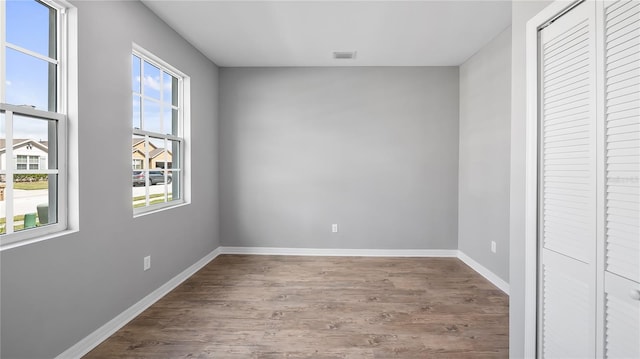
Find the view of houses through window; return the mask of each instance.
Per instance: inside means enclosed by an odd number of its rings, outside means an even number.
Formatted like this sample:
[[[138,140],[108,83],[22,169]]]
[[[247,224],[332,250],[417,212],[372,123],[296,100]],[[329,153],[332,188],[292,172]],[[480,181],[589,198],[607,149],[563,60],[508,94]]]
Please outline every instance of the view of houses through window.
[[[182,172],[181,159],[183,142],[182,133],[182,118],[181,91],[182,79],[178,72],[139,48],[132,54],[132,93],[133,107],[132,126],[133,130],[131,147],[132,151],[132,201],[134,213],[182,202],[181,185]]]
[[[0,85],[0,225],[1,243],[5,244],[60,230],[65,229],[66,169],[66,117],[64,113],[64,79],[61,75],[64,57],[61,50],[63,41],[60,34],[64,25],[63,8],[53,1],[44,2],[31,0],[0,2],[0,30],[2,34],[0,38]]]

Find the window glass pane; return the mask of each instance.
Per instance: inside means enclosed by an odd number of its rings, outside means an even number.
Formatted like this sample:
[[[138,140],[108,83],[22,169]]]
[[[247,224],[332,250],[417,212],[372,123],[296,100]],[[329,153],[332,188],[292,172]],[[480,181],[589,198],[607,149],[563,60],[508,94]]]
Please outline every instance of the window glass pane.
[[[19,170],[26,170],[27,168],[27,156],[23,155],[17,155],[16,158],[16,169]]]
[[[173,102],[172,98],[173,90],[172,92],[173,77],[167,73],[163,73],[163,102],[168,104],[172,104]]]
[[[172,111],[172,123],[171,134],[178,136],[180,135],[179,130],[179,115],[178,110],[174,109]]]
[[[0,112],[0,148],[4,148],[5,142],[7,138],[7,134],[5,132],[6,124],[4,121],[4,112]],[[4,166],[0,166],[0,170],[4,168]]]
[[[145,145],[145,140],[143,136],[132,135],[132,161],[133,169],[139,169],[144,169],[145,157],[146,150]],[[138,168],[136,166],[141,166]]]
[[[160,79],[160,69],[144,61],[144,96],[153,98],[160,99],[160,92],[161,88]]]
[[[141,187],[144,191],[144,187],[135,186],[135,184],[132,188],[132,207],[135,208],[141,207],[145,205],[145,197],[144,193],[140,191]],[[136,171],[134,171],[133,173],[134,177],[136,175]]]
[[[6,215],[6,203],[5,199],[6,191],[6,174],[0,174],[0,234],[5,233]],[[0,111],[0,148],[6,148],[6,138],[5,125],[6,127],[5,118],[5,113]],[[5,170],[6,168],[5,161],[6,163],[6,156],[0,154],[0,170]]]
[[[173,106],[177,107],[178,105],[178,79],[174,77],[172,77],[172,87],[171,85],[172,93],[171,102]]]
[[[134,208],[142,207],[151,204],[166,202],[165,197],[165,183],[171,183],[172,180],[168,175],[166,171],[159,169],[147,170],[133,171],[134,185],[132,188],[132,204]],[[148,190],[149,196],[148,204],[146,195]],[[148,178],[148,187],[146,184],[146,178]]]
[[[168,168],[175,169],[181,169],[180,156],[180,141],[168,140],[168,147],[167,145],[168,153]]]
[[[152,189],[150,189],[150,192],[149,205],[152,205],[167,202],[164,191],[164,185],[160,185],[162,186],[156,186]]]
[[[164,134],[174,134],[173,125],[173,113],[172,108],[165,104],[163,107],[163,130]]]
[[[140,72],[141,61],[139,57],[132,55],[132,91],[136,93],[140,93],[141,89]]]
[[[13,206],[14,222],[14,231],[32,228],[48,224],[52,224],[57,222],[57,208],[50,208],[49,204],[56,202],[57,175],[31,174],[16,174],[14,177],[14,202]],[[0,217],[5,217],[5,213],[0,213]]]
[[[31,170],[36,170],[40,169],[40,156],[28,156],[28,169]]]
[[[151,132],[162,133],[161,128],[162,125],[160,119],[160,107],[159,103],[152,101],[148,100],[144,100],[143,105],[144,106],[143,113],[143,129]]]
[[[133,186],[132,189],[132,206],[133,208],[137,208],[146,206],[146,188],[143,184],[143,186]],[[135,170],[134,173],[135,175]]]
[[[18,115],[14,115],[13,121],[14,133],[14,142],[13,153],[17,160],[18,169],[29,169],[33,170],[38,169],[42,170],[51,169],[56,169],[57,165],[55,157],[55,149],[49,147],[55,143],[49,140],[49,132],[56,136],[56,125],[54,121],[23,116]],[[54,156],[49,156],[50,152]]]
[[[132,187],[140,187],[140,186],[144,187],[146,184],[146,171],[143,169],[134,169],[132,172]],[[139,194],[144,194],[144,189],[143,191]]]
[[[143,159],[135,158],[133,158],[132,161],[132,169],[137,170],[142,170],[143,168]]]
[[[172,170],[168,171],[168,175],[171,180],[167,184],[168,201],[176,200],[180,200],[180,171]]]
[[[5,114],[4,112],[0,112],[0,149],[6,149],[6,135],[5,130],[6,126],[5,119]],[[6,159],[4,155],[0,155],[0,170],[4,170],[6,169],[5,165]],[[4,182],[3,174],[2,176],[0,173],[0,182]]]
[[[141,129],[141,112],[140,106],[141,100],[139,96],[135,95],[133,97],[133,102],[132,106],[133,110],[132,122],[133,128],[137,129]]]
[[[56,57],[55,31],[56,27],[56,11],[41,3],[29,0],[30,1],[6,1],[6,41],[24,48],[55,59]]]
[[[150,148],[149,157],[150,169],[162,168],[166,168],[167,151],[165,149],[165,143],[164,139],[150,138],[149,143]]]
[[[56,96],[55,91],[55,66],[43,60],[21,53],[7,47],[6,52],[6,102],[15,105],[29,105],[41,110],[46,110],[55,111]],[[53,76],[50,82],[50,72]]]

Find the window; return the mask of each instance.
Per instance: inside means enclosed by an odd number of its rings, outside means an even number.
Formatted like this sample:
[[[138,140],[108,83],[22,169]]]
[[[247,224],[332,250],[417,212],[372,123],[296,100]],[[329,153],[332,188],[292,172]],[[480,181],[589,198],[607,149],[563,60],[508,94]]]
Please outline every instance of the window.
[[[27,166],[28,156],[20,155],[17,156],[16,165],[16,169],[19,170],[26,170],[27,168]]]
[[[66,229],[67,168],[66,145],[68,71],[66,59],[67,49],[67,13],[64,5],[52,0],[0,1],[0,209],[0,246]]]
[[[135,157],[132,161],[132,167],[134,170],[138,170],[143,169],[143,160],[141,159],[135,159]]]
[[[38,156],[18,155],[16,157],[16,170],[39,170],[40,168],[40,157]]]
[[[170,206],[184,202],[183,187],[184,169],[182,165],[185,143],[183,135],[184,109],[184,93],[183,89],[185,76],[161,60],[142,49],[135,47],[132,56],[132,100],[133,104],[132,123],[132,164],[133,168],[132,187],[132,204],[135,214]]]

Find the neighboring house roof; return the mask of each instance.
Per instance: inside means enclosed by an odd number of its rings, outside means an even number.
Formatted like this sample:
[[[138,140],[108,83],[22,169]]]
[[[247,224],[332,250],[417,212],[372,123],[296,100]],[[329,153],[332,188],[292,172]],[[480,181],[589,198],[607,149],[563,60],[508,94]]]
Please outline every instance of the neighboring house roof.
[[[160,148],[156,148],[156,149],[151,150],[149,154],[150,158],[154,158],[161,154],[165,152],[165,150],[166,149]],[[171,155],[171,151],[166,151],[169,155]]]
[[[143,142],[144,142],[144,138],[132,138],[132,147],[134,147],[139,144]]]
[[[149,158],[152,159],[156,157],[165,152],[165,149],[161,148],[155,148],[151,150],[149,154]],[[137,152],[141,154],[143,156],[145,155],[143,150],[138,148],[132,148],[132,153],[136,153]],[[170,156],[172,155],[172,151],[166,151]]]
[[[19,148],[25,146],[29,143],[43,151],[46,152],[48,151],[48,141],[36,141],[32,139],[13,139],[13,148]],[[4,153],[6,149],[6,139],[0,139],[0,153]]]

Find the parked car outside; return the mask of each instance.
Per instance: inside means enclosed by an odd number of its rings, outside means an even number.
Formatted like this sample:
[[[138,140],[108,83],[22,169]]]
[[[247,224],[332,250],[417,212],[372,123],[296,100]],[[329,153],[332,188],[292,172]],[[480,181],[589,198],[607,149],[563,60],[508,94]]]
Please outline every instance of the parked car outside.
[[[165,180],[163,171],[158,171],[151,170],[149,173],[149,185],[154,185],[160,183],[164,183]],[[132,179],[133,186],[145,186],[145,171],[133,171],[133,175]],[[167,184],[170,184],[172,181],[172,177],[171,173],[168,173],[167,178]]]

